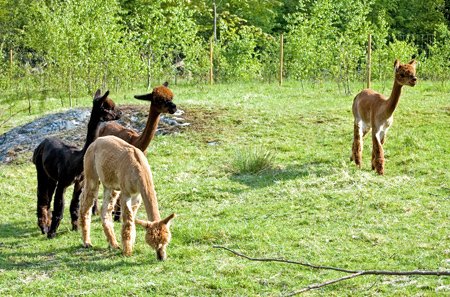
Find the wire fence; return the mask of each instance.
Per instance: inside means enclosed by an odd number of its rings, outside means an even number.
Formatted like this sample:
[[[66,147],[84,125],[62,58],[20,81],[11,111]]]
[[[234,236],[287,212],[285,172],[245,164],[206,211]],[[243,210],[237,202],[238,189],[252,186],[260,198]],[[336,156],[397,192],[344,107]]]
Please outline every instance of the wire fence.
[[[137,61],[139,71],[120,65],[113,69],[111,61],[105,61],[99,65],[91,65],[86,61],[78,61],[74,58],[64,67],[57,63],[48,61],[30,49],[24,48],[3,49],[0,61],[0,125],[15,112],[27,110],[30,114],[36,103],[43,106],[48,98],[55,98],[63,106],[72,106],[77,104],[76,98],[90,94],[98,87],[124,91],[132,89],[137,85],[149,87],[166,80],[172,83],[212,84],[233,81],[255,81],[282,84],[284,80],[293,80],[312,83],[319,83],[323,81],[335,81],[338,87],[336,91],[351,94],[350,83],[357,81],[370,85],[371,80],[388,80],[392,78],[394,60],[399,59],[405,63],[414,58],[419,61],[419,78],[437,80],[444,83],[450,79],[450,40],[438,41],[434,35],[398,35],[383,39],[376,36],[362,36],[359,43],[348,40],[322,43],[318,40],[299,39],[292,35],[285,34],[278,36],[272,36],[266,40],[263,47],[242,40],[232,43],[211,42],[203,45],[203,51],[195,61],[191,61],[180,55],[175,58],[153,57],[139,53],[128,58]]]

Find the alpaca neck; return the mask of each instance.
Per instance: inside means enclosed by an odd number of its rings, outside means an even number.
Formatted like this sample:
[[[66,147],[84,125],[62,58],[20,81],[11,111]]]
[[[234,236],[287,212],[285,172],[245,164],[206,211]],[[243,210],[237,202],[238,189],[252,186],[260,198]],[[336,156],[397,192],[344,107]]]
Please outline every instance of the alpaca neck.
[[[149,175],[142,176],[141,179],[142,186],[141,189],[141,194],[144,205],[147,215],[149,221],[161,221],[158,205],[158,203],[151,173],[149,170]]]
[[[392,91],[390,96],[386,102],[386,112],[389,117],[392,115],[396,108],[398,104],[401,93],[402,85],[400,85],[395,79]]]
[[[135,146],[141,150],[141,151],[145,151],[148,146],[155,135],[157,130],[160,117],[160,112],[158,112],[151,104],[147,122],[145,128],[142,132],[138,139],[136,141]]]
[[[91,112],[91,116],[89,122],[88,121],[88,126],[86,138],[84,146],[82,150],[81,150],[83,157],[85,153],[90,144],[96,139],[96,131],[97,127],[100,122],[100,118]]]
[[[141,171],[143,172],[139,176],[140,190],[142,198],[144,202],[145,211],[147,214],[147,218],[150,222],[159,221],[161,220],[161,216],[159,215],[158,200],[156,197],[155,185],[153,183],[153,178],[152,173],[150,170],[150,165],[145,165],[149,167]],[[146,163],[146,160],[142,160],[142,163]]]

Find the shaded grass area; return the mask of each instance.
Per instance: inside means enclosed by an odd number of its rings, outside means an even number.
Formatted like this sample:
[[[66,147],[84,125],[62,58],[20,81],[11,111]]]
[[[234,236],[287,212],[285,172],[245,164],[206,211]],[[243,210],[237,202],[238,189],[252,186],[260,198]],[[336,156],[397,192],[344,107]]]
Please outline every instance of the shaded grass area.
[[[370,170],[370,138],[365,140],[362,171],[349,162],[353,128],[351,110],[352,96],[339,95],[332,84],[301,89],[300,84],[290,82],[283,86],[251,84],[190,87],[172,86],[178,107],[186,111],[186,117],[193,125],[182,134],[156,136],[147,154],[153,172],[162,216],[175,212],[179,215],[173,222],[173,240],[168,249],[168,262],[158,263],[154,254],[145,243],[143,230],[139,229],[133,257],[126,258],[108,248],[99,217],[94,217],[92,227],[93,250],[82,249],[80,234],[70,231],[70,218],[67,207],[58,235],[54,240],[48,240],[40,234],[36,223],[35,170],[27,155],[9,166],[0,165],[0,296],[56,295],[207,296],[278,296],[311,284],[343,276],[337,272],[315,271],[279,263],[252,263],[212,248],[214,244],[224,245],[255,257],[278,257],[352,269],[433,270],[450,269],[450,257],[448,224],[450,215],[449,150],[450,131],[448,90],[436,88],[430,82],[423,82],[414,88],[405,88],[386,141],[386,176],[378,176]],[[307,293],[308,296],[431,296],[450,294],[450,279],[443,277],[386,277],[366,276]],[[238,173],[228,170],[235,160],[235,152],[259,147],[273,155],[273,167],[257,174]],[[132,103],[131,99],[116,99],[116,103]],[[120,224],[115,223],[116,235],[120,233]],[[145,216],[143,207],[139,212],[140,218]],[[66,207],[72,192],[69,188]]]

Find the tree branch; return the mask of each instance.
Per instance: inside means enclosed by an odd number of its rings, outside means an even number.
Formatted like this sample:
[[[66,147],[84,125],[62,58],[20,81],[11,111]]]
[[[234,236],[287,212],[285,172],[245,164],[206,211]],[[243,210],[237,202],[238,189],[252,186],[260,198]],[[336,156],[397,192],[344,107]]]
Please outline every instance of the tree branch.
[[[304,288],[297,291],[292,292],[284,296],[292,296],[300,294],[311,290],[318,289],[322,287],[336,283],[342,281],[357,277],[363,275],[360,273],[357,273],[349,275],[336,279],[332,280],[330,280],[320,284],[316,284],[310,285]]]
[[[250,257],[246,255],[233,250],[224,246],[214,245],[213,248],[222,249],[226,250],[238,256],[252,261],[267,262],[276,262],[299,265],[314,269],[330,270],[352,274],[338,279],[331,280],[320,284],[311,285],[300,290],[293,292],[286,296],[291,296],[295,295],[311,290],[316,289],[339,282],[364,275],[395,275],[400,276],[411,275],[434,276],[450,276],[450,271],[430,271],[424,270],[402,271],[373,270],[350,270],[337,267],[325,266],[312,264],[308,263],[289,260],[280,259],[272,258],[258,258]]]

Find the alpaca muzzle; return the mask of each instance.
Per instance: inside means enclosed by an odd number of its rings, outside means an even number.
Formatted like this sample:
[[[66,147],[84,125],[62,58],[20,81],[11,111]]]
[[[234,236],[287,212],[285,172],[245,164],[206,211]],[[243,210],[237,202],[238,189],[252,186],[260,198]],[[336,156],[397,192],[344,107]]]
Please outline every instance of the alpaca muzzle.
[[[177,109],[176,105],[172,102],[169,102],[167,103],[168,111],[170,114],[174,114],[177,110]]]
[[[159,261],[165,261],[167,259],[167,255],[165,249],[158,249],[157,251],[156,249],[156,254],[158,262]]]

